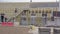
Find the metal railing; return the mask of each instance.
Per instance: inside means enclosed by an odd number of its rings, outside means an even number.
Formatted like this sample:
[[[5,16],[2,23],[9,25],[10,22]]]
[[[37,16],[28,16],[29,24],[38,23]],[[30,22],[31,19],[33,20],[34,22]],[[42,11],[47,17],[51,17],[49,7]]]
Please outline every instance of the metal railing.
[[[38,30],[39,34],[60,34],[60,28],[50,27],[40,27],[38,28],[39,32]]]

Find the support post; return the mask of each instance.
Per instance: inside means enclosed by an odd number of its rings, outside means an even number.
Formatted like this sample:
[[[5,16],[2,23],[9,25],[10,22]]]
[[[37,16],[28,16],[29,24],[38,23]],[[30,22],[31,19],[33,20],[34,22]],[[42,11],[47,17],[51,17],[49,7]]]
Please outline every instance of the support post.
[[[54,34],[54,29],[55,28],[51,27],[51,32],[50,30],[51,34]]]
[[[59,12],[60,10],[60,0],[59,1]],[[57,3],[57,0],[56,1]]]

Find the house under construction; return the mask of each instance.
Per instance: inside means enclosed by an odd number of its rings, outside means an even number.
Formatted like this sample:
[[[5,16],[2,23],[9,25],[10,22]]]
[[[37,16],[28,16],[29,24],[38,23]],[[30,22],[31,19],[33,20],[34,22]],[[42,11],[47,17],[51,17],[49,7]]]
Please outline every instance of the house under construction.
[[[13,3],[8,2],[4,3],[6,2],[0,2],[0,25],[3,25],[1,26],[3,27],[0,26],[0,34],[60,34],[60,1],[58,2],[32,2],[32,0],[29,1],[31,2],[19,2],[15,3],[11,2]],[[37,26],[42,26],[40,27],[35,27]],[[10,25],[11,27],[9,27]],[[56,0],[56,1],[57,1],[58,0]],[[23,25],[25,26],[22,26]],[[30,25],[31,25],[31,26],[30,27]],[[35,26],[32,26],[33,25]],[[8,27],[5,27],[6,26]],[[12,26],[13,26],[14,27],[12,27]],[[16,26],[18,27],[15,27]],[[27,27],[26,28],[26,26],[27,26]],[[48,27],[45,27],[46,26]]]

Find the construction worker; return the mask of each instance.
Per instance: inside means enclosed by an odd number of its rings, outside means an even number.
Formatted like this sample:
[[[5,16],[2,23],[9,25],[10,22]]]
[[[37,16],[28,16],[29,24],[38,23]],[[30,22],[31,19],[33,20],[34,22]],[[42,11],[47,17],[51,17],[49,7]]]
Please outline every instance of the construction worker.
[[[1,16],[1,22],[4,22],[4,15],[6,14],[2,13]]]
[[[35,26],[33,25],[31,25],[30,28],[31,30],[35,30]]]

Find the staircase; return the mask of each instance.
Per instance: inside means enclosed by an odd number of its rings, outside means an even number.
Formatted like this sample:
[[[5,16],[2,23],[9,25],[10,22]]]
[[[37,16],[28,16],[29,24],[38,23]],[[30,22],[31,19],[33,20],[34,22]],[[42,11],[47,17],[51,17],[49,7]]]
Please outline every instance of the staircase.
[[[17,13],[12,17],[8,19],[8,22],[10,22],[14,21],[15,18],[15,22],[17,18],[18,19],[17,17],[20,17],[20,15],[22,12],[22,11],[19,13]]]

